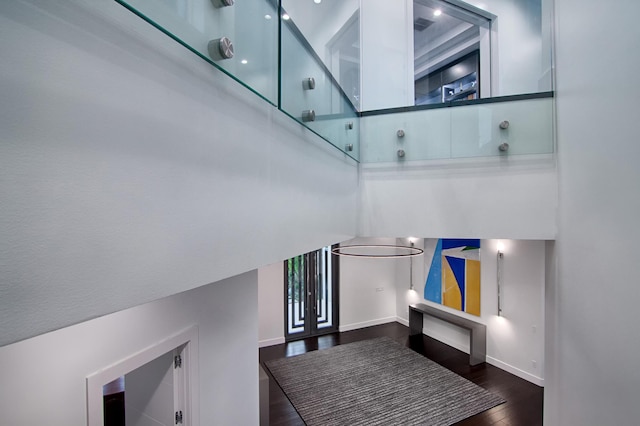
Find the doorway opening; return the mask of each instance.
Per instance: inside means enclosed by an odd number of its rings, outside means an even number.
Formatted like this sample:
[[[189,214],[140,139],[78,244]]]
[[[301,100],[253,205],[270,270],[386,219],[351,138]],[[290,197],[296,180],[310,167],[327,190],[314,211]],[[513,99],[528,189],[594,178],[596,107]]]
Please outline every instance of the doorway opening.
[[[195,372],[197,351],[197,330],[195,326],[159,342],[87,377],[87,426],[144,426],[149,424],[160,425],[198,425],[197,412],[193,407],[197,402],[197,372]]]
[[[315,251],[294,257],[284,262],[285,289],[285,340],[289,341],[338,331],[339,282],[339,257],[331,254],[332,246],[327,246]]]

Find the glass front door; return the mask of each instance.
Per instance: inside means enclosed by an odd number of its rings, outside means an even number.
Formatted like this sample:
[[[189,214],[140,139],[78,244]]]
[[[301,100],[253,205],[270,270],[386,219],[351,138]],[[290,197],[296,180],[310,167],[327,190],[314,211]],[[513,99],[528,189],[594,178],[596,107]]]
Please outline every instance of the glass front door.
[[[285,336],[287,341],[327,333],[338,331],[338,258],[331,254],[331,245],[321,249],[289,259],[284,262],[285,274]]]

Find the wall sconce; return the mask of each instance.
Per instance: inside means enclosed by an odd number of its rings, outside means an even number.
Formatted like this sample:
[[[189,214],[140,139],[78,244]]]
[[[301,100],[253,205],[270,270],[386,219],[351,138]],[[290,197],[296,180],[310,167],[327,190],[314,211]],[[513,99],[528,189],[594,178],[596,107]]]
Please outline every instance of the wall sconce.
[[[413,279],[413,263],[412,265],[413,260],[411,256],[410,261],[410,283],[409,290],[414,290]],[[413,248],[415,244],[413,240],[413,239],[410,238],[410,244],[412,248]]]
[[[498,316],[502,316],[502,293],[503,267],[503,249],[502,244],[498,244],[497,253],[497,294]]]

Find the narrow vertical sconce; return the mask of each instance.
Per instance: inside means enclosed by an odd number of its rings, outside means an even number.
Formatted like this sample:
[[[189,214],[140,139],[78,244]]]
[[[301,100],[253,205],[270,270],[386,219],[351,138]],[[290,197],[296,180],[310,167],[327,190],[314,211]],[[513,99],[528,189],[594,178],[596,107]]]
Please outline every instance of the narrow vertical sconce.
[[[499,244],[497,251],[497,292],[498,312],[498,316],[502,316],[502,285],[503,275],[503,251],[502,244]]]
[[[409,290],[414,290],[413,279],[413,260],[411,256],[410,259],[410,285]],[[411,247],[414,247],[414,242],[411,238],[410,240],[410,243]]]

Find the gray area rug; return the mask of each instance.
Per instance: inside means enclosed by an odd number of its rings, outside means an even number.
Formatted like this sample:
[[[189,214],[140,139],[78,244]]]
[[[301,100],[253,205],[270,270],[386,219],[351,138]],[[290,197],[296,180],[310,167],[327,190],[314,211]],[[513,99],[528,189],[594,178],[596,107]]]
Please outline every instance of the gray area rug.
[[[312,426],[347,425],[450,425],[505,402],[502,398],[487,391],[408,348],[401,345],[389,338],[383,337],[334,347],[297,356],[269,361],[265,364],[307,425]]]

